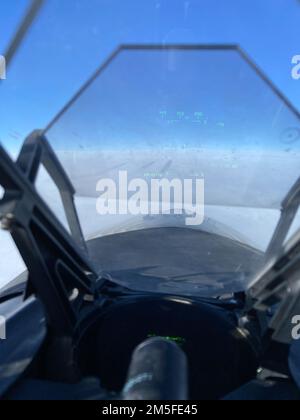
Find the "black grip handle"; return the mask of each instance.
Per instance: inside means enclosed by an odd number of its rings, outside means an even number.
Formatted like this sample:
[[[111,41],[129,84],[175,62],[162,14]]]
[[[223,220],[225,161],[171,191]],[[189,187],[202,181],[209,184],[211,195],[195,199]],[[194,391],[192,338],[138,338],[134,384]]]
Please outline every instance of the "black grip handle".
[[[149,339],[138,346],[134,352],[130,366],[127,381],[123,390],[123,400],[188,400],[188,370],[187,357],[176,343],[158,337]]]

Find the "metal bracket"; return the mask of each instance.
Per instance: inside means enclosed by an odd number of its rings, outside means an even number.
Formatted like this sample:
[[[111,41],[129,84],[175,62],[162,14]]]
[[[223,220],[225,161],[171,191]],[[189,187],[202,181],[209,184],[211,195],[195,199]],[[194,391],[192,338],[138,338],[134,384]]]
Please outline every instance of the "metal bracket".
[[[266,260],[267,260],[273,257],[278,257],[283,250],[284,246],[284,242],[294,221],[300,206],[300,177],[292,187],[286,196],[281,205],[281,216],[274,233],[270,243],[266,252]]]
[[[74,189],[64,170],[45,137],[41,135],[41,131],[35,131],[26,139],[16,163],[14,162],[0,144],[0,180],[5,192],[4,196],[0,203],[0,219],[2,228],[9,230],[29,271],[29,281],[30,290],[38,296],[44,305],[49,324],[55,332],[64,335],[72,334],[80,318],[80,310],[87,300],[86,296],[94,297],[99,283],[99,278],[87,257],[85,244],[74,203]],[[40,165],[43,165],[59,189],[73,238],[69,234],[39,195],[34,185]]]
[[[283,247],[283,251],[279,257],[273,257],[267,264],[261,273],[259,273],[250,286],[247,293],[249,301],[249,309],[255,309],[261,312],[266,312],[274,308],[271,320],[268,327],[271,332],[272,339],[278,342],[286,344],[290,344],[292,340],[292,318],[300,313],[300,232],[299,230],[296,235]]]

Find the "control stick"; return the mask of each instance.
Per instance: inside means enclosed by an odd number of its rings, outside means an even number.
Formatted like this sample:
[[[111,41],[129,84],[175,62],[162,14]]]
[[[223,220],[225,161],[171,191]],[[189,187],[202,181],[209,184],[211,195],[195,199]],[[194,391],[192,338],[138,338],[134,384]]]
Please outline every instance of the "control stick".
[[[187,357],[181,348],[175,343],[163,338],[156,337],[147,340],[138,346],[134,352],[130,366],[126,383],[123,392],[123,400],[188,400],[188,370]]]

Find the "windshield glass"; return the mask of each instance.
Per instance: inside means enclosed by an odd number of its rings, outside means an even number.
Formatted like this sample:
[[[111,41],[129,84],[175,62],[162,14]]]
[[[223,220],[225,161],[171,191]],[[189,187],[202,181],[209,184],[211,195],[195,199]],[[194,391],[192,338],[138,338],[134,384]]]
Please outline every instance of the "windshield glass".
[[[109,259],[102,251],[103,260],[99,262],[116,280],[120,279],[128,285],[149,290],[167,290],[211,294],[232,292],[245,288],[252,275],[261,267],[264,253],[277,224],[282,200],[299,176],[299,154],[300,124],[298,114],[252,64],[239,48],[227,46],[122,47],[113,55],[46,130],[46,135],[61,160],[77,191],[77,204],[86,240],[123,234],[123,249],[118,241],[111,243]],[[149,235],[137,233],[124,242],[124,232],[148,231]],[[129,259],[135,260],[133,266],[123,263],[124,246]],[[153,249],[143,249],[145,241],[154,242]],[[158,196],[153,189],[159,180],[161,188]],[[167,248],[167,255],[157,260],[157,249],[160,255]],[[121,263],[108,264],[108,259],[114,260],[114,255]],[[177,263],[167,257],[170,253],[176,255]],[[98,248],[107,243],[107,238],[98,243]],[[145,264],[137,264],[135,259],[142,259]],[[171,192],[164,191],[169,185]]]
[[[108,273],[112,279],[135,289],[212,296],[244,290],[261,265],[280,216],[281,201],[300,174],[298,162],[300,141],[299,113],[256,68],[244,53],[244,49],[285,94],[299,107],[299,86],[297,64],[300,6],[295,0],[252,2],[205,0],[149,0],[142,2],[138,0],[47,0],[21,43],[1,85],[0,116],[0,141],[14,158],[17,154],[23,141],[32,130],[45,127],[57,112],[91,74],[112,52],[116,51],[85,86],[45,130],[46,136],[62,162],[76,189],[76,204],[91,257],[99,270]],[[8,233],[0,231],[0,289],[22,272],[25,268]],[[4,54],[14,31],[30,2],[20,0],[18,7],[7,2],[1,9],[0,54]],[[36,188],[64,225],[68,227],[57,189],[45,171],[40,170]],[[299,227],[300,213],[289,232],[289,238]]]

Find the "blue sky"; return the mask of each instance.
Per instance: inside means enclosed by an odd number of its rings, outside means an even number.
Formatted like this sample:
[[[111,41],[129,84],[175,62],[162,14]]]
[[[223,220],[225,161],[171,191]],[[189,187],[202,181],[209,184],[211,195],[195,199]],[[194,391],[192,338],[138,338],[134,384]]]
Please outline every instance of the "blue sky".
[[[300,2],[296,0],[89,0],[48,0],[7,74],[7,80],[1,83],[0,117],[1,117],[0,138],[5,145],[20,144],[24,136],[34,128],[44,127],[64,104],[99,65],[119,44],[126,43],[239,43],[279,88],[300,110],[300,81],[292,80],[291,73],[293,56],[300,53]],[[4,54],[6,46],[29,2],[25,0],[2,0],[0,19],[0,54]]]

